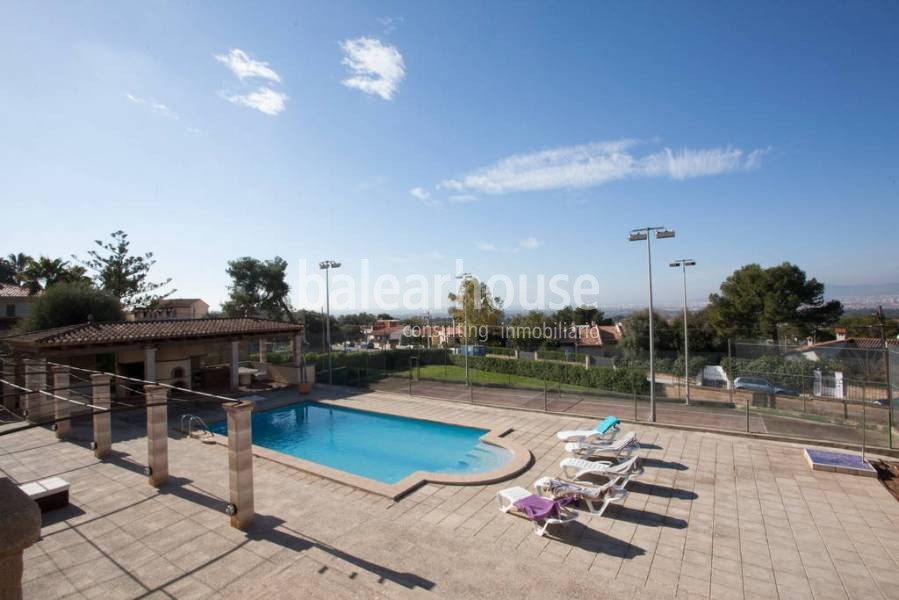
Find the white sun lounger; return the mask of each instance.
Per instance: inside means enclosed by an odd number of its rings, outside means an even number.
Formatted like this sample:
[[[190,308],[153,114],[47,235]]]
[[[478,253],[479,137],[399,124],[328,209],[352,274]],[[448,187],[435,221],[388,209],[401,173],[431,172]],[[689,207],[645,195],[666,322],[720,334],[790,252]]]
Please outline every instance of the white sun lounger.
[[[609,442],[573,442],[566,444],[565,450],[582,458],[590,458],[598,456],[604,456],[629,457],[633,455],[640,447],[636,439],[636,433],[632,431],[620,438]]]
[[[610,415],[596,425],[595,429],[583,430],[567,430],[558,432],[556,436],[560,441],[569,442],[602,441],[611,441],[615,439],[620,431],[618,418]]]
[[[622,486],[616,485],[616,480],[612,480],[602,485],[594,485],[583,482],[570,482],[549,477],[544,477],[539,479],[534,483],[534,487],[540,495],[553,498],[559,498],[567,496],[572,496],[584,502],[587,508],[586,513],[595,516],[601,516],[609,505],[616,502],[623,502],[630,493]]]
[[[513,487],[502,490],[497,493],[497,501],[501,511],[505,513],[514,512],[521,514],[514,505],[514,503],[535,494],[521,487]],[[546,530],[549,525],[566,525],[578,519],[578,512],[567,508],[563,508],[561,512],[561,518],[549,517],[541,521],[531,520],[536,535],[543,536]]]
[[[602,476],[612,480],[617,480],[620,487],[625,487],[630,480],[639,476],[644,472],[639,463],[639,457],[634,456],[617,463],[605,461],[591,461],[579,458],[570,457],[562,460],[560,464],[564,478],[573,481],[577,481],[587,476],[594,475]]]

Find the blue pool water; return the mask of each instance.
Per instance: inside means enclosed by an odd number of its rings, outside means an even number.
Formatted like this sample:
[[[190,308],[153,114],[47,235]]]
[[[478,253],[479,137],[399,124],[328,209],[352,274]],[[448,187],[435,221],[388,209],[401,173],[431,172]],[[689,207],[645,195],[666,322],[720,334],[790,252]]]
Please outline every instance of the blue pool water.
[[[252,414],[253,444],[357,475],[387,483],[394,483],[419,470],[444,473],[463,474],[487,472],[506,464],[513,456],[508,450],[479,441],[487,430],[426,421],[310,402],[306,402]],[[220,422],[209,427],[216,433],[227,434],[227,422]]]

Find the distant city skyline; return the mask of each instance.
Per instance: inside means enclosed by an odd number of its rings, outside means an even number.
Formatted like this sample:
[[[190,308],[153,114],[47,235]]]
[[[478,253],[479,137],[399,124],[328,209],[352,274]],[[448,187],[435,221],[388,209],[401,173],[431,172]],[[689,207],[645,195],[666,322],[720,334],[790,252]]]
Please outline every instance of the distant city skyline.
[[[899,283],[896,253],[899,74],[899,7],[889,3],[867,5],[763,2],[737,6],[701,1],[686,11],[671,3],[554,5],[476,4],[275,3],[261,7],[243,3],[93,4],[8,2],[0,6],[0,52],[7,81],[2,90],[0,156],[4,225],[0,253],[79,257],[114,230],[126,230],[135,252],[155,252],[154,279],[172,278],[178,296],[202,297],[216,309],[227,296],[227,261],[243,256],[287,259],[290,286],[301,286],[300,262],[335,258],[346,265],[335,273],[358,279],[360,261],[368,260],[372,277],[453,274],[457,257],[479,278],[593,275],[599,283],[599,306],[646,305],[646,252],[625,239],[630,229],[651,225],[670,226],[678,236],[654,244],[655,293],[660,306],[680,303],[682,281],[668,261],[686,256],[699,262],[688,274],[689,302],[703,302],[733,270],[754,261],[768,267],[788,260],[829,286]],[[324,299],[309,298],[296,306],[317,309]]]

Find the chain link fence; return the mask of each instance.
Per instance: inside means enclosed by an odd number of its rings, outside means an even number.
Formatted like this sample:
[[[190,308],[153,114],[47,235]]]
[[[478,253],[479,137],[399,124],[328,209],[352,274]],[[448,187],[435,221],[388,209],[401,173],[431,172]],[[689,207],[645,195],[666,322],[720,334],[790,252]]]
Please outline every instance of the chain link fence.
[[[692,426],[713,430],[768,434],[795,440],[814,440],[873,447],[893,447],[891,403],[899,386],[899,349],[810,346],[796,346],[732,340],[728,352],[690,354],[689,369],[683,357],[673,353],[658,353],[655,362],[656,423]],[[601,360],[542,352],[524,354],[502,349],[495,352],[488,348],[486,356],[469,356],[447,349],[405,349],[335,353],[331,356],[333,383],[454,401],[599,418],[609,414],[640,422],[652,420],[648,358]],[[329,381],[327,355],[309,354],[306,359],[316,365],[316,382]]]

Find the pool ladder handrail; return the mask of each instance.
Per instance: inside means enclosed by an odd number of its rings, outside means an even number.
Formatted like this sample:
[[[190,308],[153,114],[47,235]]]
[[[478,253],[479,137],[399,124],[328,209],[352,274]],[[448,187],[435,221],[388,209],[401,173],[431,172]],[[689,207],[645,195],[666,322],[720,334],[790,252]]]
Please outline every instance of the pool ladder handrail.
[[[194,437],[195,431],[201,433],[195,437],[205,442],[212,442],[214,439],[214,435],[201,417],[191,414],[184,414],[181,418],[181,432],[188,437]]]

